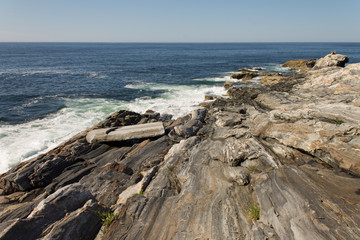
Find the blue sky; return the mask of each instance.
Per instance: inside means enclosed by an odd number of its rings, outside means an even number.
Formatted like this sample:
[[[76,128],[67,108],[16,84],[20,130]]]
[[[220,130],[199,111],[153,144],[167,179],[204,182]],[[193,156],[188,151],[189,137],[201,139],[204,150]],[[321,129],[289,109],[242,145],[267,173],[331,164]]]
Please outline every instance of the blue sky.
[[[299,0],[295,1],[271,0],[181,0],[92,0],[0,0],[0,42],[15,41],[66,42],[255,42],[273,42],[292,41],[299,42],[327,41],[360,42],[360,0],[335,1],[331,0]]]

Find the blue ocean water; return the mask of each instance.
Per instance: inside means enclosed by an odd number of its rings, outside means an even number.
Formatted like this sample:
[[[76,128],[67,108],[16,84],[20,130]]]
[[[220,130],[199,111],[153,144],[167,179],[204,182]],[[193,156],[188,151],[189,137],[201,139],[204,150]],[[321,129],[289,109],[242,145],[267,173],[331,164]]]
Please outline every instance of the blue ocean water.
[[[114,111],[124,109],[142,112],[151,109],[163,113],[169,113],[177,117],[186,114],[203,100],[205,94],[225,94],[222,83],[229,79],[229,74],[243,67],[265,67],[270,70],[280,69],[280,64],[291,59],[306,59],[322,57],[334,50],[349,57],[351,62],[360,62],[360,43],[0,43],[0,172],[21,161],[53,147],[61,142],[101,120]]]

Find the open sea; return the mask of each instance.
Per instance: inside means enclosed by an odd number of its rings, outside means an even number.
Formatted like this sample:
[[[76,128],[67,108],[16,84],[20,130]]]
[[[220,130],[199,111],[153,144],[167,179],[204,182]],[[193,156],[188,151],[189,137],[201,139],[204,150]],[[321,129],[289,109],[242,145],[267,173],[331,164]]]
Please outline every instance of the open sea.
[[[212,94],[223,95],[225,91],[222,86],[225,81],[230,80],[229,74],[242,67],[263,67],[269,71],[286,71],[279,65],[287,60],[320,58],[334,50],[349,57],[351,63],[360,62],[360,43],[0,43],[0,174],[20,162],[47,151],[81,131],[90,127],[112,113],[121,109],[131,110],[142,113],[149,109],[162,113],[172,114],[176,118],[187,114],[204,100],[204,95]]]

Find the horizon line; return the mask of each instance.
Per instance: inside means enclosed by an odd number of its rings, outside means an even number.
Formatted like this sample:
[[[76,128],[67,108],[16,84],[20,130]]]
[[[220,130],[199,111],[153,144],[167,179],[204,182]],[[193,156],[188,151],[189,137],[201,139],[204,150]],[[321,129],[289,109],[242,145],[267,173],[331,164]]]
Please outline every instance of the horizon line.
[[[250,43],[360,43],[360,41],[162,41],[111,41],[0,41],[0,43],[111,43],[144,43],[177,43],[181,44],[182,43],[217,43]]]

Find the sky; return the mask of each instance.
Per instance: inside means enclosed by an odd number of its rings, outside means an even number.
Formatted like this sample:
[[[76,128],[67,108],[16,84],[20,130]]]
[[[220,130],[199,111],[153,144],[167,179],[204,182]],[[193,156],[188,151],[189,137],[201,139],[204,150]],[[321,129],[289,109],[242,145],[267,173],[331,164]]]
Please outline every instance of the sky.
[[[329,0],[236,0],[96,0],[0,0],[0,42],[360,42],[360,0],[333,1]]]

